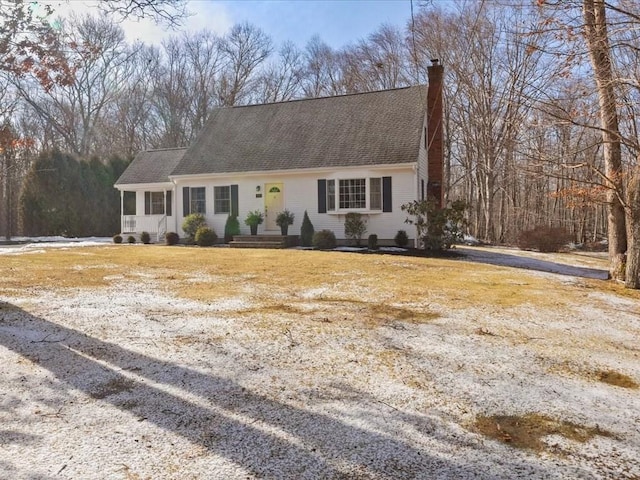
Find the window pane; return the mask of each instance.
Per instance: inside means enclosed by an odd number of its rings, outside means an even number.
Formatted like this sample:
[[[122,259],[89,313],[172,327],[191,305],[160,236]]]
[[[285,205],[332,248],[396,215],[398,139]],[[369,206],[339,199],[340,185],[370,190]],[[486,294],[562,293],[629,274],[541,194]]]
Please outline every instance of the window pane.
[[[382,210],[382,197],[381,178],[370,178],[370,210]]]
[[[191,188],[191,204],[190,213],[200,213],[205,214],[205,187],[198,187],[196,188]]]
[[[339,180],[339,208],[342,209],[366,208],[366,179],[362,178],[363,179],[355,179]]]
[[[214,187],[214,213],[218,214],[223,213],[227,214],[231,213],[231,203],[230,186],[222,186],[220,187]]]
[[[129,191],[125,191],[123,197],[123,215],[136,215],[136,192]]]
[[[151,192],[151,215],[160,215],[164,214],[164,192]]]
[[[327,180],[327,210],[330,211],[335,211],[336,207],[335,194],[335,180]]]

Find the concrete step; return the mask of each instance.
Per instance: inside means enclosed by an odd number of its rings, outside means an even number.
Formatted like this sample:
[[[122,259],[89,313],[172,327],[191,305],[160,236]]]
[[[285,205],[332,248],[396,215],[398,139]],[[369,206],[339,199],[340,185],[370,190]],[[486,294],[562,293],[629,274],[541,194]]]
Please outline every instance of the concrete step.
[[[247,242],[243,241],[238,241],[234,240],[229,243],[230,248],[252,248],[275,249],[279,249],[286,248],[285,242],[265,242],[251,241]]]
[[[290,246],[294,246],[298,244],[299,238],[297,235],[284,236],[280,235],[240,235],[234,236],[233,240],[228,245],[233,248],[286,248]]]

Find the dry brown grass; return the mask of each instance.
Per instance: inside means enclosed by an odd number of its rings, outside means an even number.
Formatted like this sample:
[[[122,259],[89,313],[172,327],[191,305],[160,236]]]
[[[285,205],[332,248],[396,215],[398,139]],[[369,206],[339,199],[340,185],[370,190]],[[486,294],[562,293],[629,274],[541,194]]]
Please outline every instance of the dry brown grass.
[[[428,319],[430,315],[387,304],[443,304],[462,308],[479,304],[509,307],[524,305],[552,307],[566,304],[569,287],[558,282],[550,289],[551,280],[529,276],[524,283],[518,270],[453,260],[379,255],[364,255],[330,252],[287,250],[243,250],[235,249],[125,245],[47,251],[25,255],[4,255],[0,273],[5,280],[0,288],[0,292],[9,295],[16,290],[37,294],[40,289],[56,290],[62,293],[64,289],[101,287],[114,284],[151,279],[160,288],[185,298],[207,302],[241,296],[254,300],[278,298],[280,304],[294,308],[301,292],[317,289],[327,289],[333,292],[324,301],[367,301],[367,315],[372,318],[390,317],[407,321]],[[336,297],[341,291],[350,292]]]
[[[543,414],[535,413],[530,413],[522,416],[510,415],[478,416],[473,426],[474,430],[488,437],[519,448],[532,450],[538,452],[545,450],[550,450],[543,440],[550,435],[559,435],[571,440],[583,443],[597,436],[613,437],[612,434],[597,427],[586,427],[567,421],[555,420]]]
[[[631,389],[636,389],[640,388],[640,386],[634,379],[627,375],[613,370],[599,370],[596,374],[599,381],[615,386]]]
[[[613,386],[630,389],[640,389],[640,384],[631,377],[627,375],[612,369],[594,369],[574,362],[562,361],[550,367],[548,372],[555,374],[574,376],[592,381],[599,381]]]

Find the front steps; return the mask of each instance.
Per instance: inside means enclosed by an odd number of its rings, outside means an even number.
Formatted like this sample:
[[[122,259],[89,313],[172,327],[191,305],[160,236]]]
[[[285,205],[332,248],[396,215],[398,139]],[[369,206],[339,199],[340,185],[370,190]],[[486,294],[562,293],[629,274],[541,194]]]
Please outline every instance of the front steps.
[[[229,244],[230,247],[235,248],[253,248],[276,249],[280,249],[298,245],[298,235],[289,235],[285,236],[281,235],[239,235],[233,237],[233,240]]]

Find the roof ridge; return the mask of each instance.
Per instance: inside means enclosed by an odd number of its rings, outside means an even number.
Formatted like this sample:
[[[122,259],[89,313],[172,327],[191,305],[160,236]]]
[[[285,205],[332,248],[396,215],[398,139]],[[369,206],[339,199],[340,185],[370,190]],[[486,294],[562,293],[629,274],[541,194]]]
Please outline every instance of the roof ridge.
[[[313,97],[297,98],[273,102],[239,105],[214,107],[214,110],[219,109],[237,109],[251,107],[267,106],[299,102],[321,100],[332,99],[364,95],[379,93],[383,93],[419,87],[427,87],[427,84],[418,84],[416,85],[409,85],[401,87],[357,92],[346,93],[335,95],[330,95],[318,97]]]
[[[163,148],[155,148],[143,150],[146,152],[166,151],[175,150],[185,150],[189,148],[187,147],[167,147]]]

